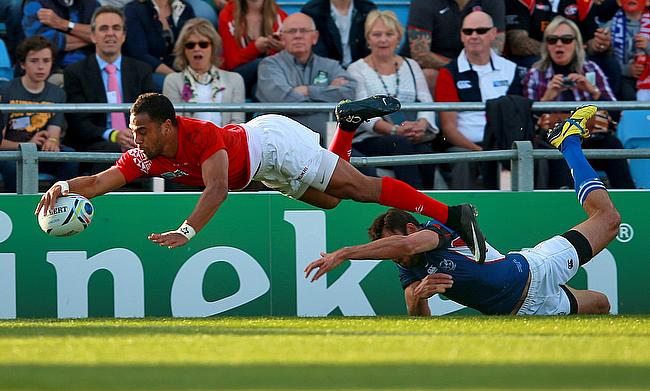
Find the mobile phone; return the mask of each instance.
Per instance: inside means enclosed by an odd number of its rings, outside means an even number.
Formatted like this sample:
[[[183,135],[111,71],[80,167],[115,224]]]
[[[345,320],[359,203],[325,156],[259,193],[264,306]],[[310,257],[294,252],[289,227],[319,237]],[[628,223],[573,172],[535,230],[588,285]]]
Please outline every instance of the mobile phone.
[[[275,32],[271,34],[273,39],[280,40],[281,38],[281,36],[279,32]]]

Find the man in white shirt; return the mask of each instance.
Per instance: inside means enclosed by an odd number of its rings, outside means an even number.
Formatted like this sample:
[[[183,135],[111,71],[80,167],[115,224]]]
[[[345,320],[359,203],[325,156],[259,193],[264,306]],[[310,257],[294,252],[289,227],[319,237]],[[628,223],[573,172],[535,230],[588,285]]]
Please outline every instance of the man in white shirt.
[[[435,101],[440,102],[482,102],[508,94],[521,95],[522,87],[516,64],[498,55],[491,48],[497,33],[490,16],[482,11],[471,12],[464,20],[461,30],[461,38],[464,48],[456,59],[440,70],[436,86]],[[440,112],[441,127],[446,141],[452,145],[449,151],[481,151],[486,119],[484,111],[477,112],[467,111],[463,112]],[[476,164],[466,163],[458,163],[453,166],[451,187],[455,189],[463,189],[480,188],[476,182],[478,174]]]

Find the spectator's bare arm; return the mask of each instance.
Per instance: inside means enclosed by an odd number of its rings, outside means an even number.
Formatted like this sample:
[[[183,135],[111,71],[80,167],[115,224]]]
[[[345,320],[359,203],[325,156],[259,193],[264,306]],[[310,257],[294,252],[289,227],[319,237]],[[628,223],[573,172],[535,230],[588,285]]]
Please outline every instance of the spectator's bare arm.
[[[430,32],[408,27],[408,37],[410,50],[412,59],[415,59],[422,68],[431,68],[438,69],[444,66],[450,62],[450,59],[444,56],[434,53],[430,50],[432,38],[432,34]]]
[[[60,152],[60,147],[61,127],[56,125],[48,125],[46,131],[46,137],[47,137],[42,146],[42,151]]]
[[[68,25],[70,21],[58,16],[52,9],[46,8],[41,8],[37,13],[38,20],[43,24],[54,29],[66,32],[68,29]],[[86,42],[86,45],[92,41],[90,36],[91,32],[90,25],[87,24],[75,23],[74,28],[68,32],[68,35],[73,35]]]
[[[75,50],[84,47],[88,45],[88,42],[87,42],[80,38],[73,35],[68,34],[66,35],[66,39],[65,50],[66,52]]]

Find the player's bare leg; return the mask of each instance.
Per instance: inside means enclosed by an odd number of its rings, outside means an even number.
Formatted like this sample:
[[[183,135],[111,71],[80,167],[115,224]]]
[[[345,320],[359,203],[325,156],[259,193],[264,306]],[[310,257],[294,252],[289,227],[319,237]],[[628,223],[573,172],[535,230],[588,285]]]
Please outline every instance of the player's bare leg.
[[[549,131],[548,138],[552,145],[560,150],[571,170],[575,183],[575,188],[579,201],[588,216],[587,220],[577,225],[563,235],[572,242],[578,254],[580,265],[584,264],[601,251],[612,241],[617,234],[621,220],[618,212],[612,202],[604,185],[586,159],[581,148],[581,139],[589,137],[589,132],[586,126],[587,121],[595,114],[597,107],[592,105],[580,107],[574,111],[568,119],[557,124],[555,128]],[[590,290],[579,290],[567,287],[575,299],[578,314],[608,314],[611,306],[606,296],[602,293]]]
[[[575,226],[573,229],[581,233],[586,237],[590,244],[594,255],[598,254],[601,251],[615,238],[618,232],[621,219],[619,214],[612,202],[607,191],[598,189],[591,192],[586,199],[583,207],[589,217],[587,220]]]
[[[477,261],[481,263],[485,261],[486,246],[485,241],[476,219],[476,211],[473,206],[466,204],[450,207],[422,193],[405,183],[390,177],[374,178],[365,176],[348,163],[353,134],[361,123],[371,118],[385,115],[400,110],[399,100],[386,95],[379,95],[356,101],[343,101],[338,104],[335,112],[339,125],[333,142],[329,149],[340,157],[325,193],[339,199],[350,199],[362,202],[373,202],[429,216],[449,226],[457,232],[472,251]],[[304,201],[322,207],[336,207],[337,200],[322,195],[310,188],[300,199]]]
[[[586,126],[587,121],[596,113],[598,107],[591,105],[587,105],[577,108],[568,119],[557,124],[554,129],[549,131],[548,138],[552,145],[560,149],[572,172],[575,182],[575,189],[579,200],[589,218],[572,229],[579,232],[587,239],[592,250],[591,256],[598,254],[617,235],[620,222],[620,216],[612,202],[604,185],[586,159],[581,148],[581,139],[589,137],[589,132]]]
[[[381,179],[379,178],[366,176],[345,160],[339,159],[326,191],[322,192],[311,187],[304,193],[300,200],[321,208],[327,209],[331,209],[337,206],[341,199],[350,199],[355,201],[368,203],[375,202],[379,202],[381,190]]]
[[[600,292],[589,290],[579,290],[566,286],[566,288],[575,296],[577,303],[577,314],[609,314],[610,306],[607,296]]]

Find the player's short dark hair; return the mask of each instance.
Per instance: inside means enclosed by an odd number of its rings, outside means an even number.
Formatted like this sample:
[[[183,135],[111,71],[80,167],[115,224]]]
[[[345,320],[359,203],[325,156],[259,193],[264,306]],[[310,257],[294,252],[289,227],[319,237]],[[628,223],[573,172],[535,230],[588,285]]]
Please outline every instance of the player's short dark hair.
[[[407,232],[406,227],[409,222],[417,226],[420,223],[409,213],[399,209],[391,208],[386,212],[378,216],[373,222],[368,231],[369,238],[373,241],[381,238],[382,232],[386,229],[390,231],[395,231],[406,235]]]
[[[164,95],[156,93],[145,93],[140,95],[132,106],[130,112],[133,115],[145,113],[149,115],[150,119],[160,124],[164,123],[168,118],[175,127],[176,125],[176,114],[172,102]]]
[[[51,41],[44,37],[40,35],[36,35],[25,39],[18,44],[16,51],[16,58],[19,63],[24,63],[26,60],[26,58],[30,51],[39,51],[45,49],[50,49],[53,60],[56,56],[56,50],[54,45]]]
[[[122,22],[122,27],[123,31],[126,31],[125,16],[124,12],[120,9],[109,5],[104,5],[106,6],[101,6],[96,9],[91,17],[91,21],[90,25],[93,32],[96,30],[96,19],[99,15],[107,13],[117,14],[121,18]]]

